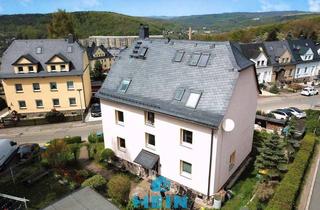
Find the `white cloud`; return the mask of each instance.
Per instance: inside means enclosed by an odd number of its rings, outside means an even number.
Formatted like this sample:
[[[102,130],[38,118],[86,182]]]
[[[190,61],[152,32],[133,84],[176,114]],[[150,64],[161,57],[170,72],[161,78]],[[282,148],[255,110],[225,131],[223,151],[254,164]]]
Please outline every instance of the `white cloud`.
[[[263,12],[272,11],[286,11],[291,9],[290,5],[287,3],[277,1],[277,2],[272,1],[268,0],[260,0],[261,7],[261,11]]]
[[[309,7],[310,12],[320,12],[320,0],[310,0],[308,1]]]

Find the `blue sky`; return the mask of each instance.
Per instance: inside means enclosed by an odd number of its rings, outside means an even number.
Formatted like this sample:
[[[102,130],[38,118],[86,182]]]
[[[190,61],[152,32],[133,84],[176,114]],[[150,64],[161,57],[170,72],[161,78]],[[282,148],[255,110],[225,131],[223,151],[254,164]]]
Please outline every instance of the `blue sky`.
[[[56,11],[59,8],[69,11],[86,11],[90,10],[101,11],[111,11],[136,16],[175,16],[201,14],[208,14],[228,12],[252,12],[259,11],[294,10],[310,11],[315,12],[320,12],[320,0],[0,0],[0,14],[36,13],[48,13]]]

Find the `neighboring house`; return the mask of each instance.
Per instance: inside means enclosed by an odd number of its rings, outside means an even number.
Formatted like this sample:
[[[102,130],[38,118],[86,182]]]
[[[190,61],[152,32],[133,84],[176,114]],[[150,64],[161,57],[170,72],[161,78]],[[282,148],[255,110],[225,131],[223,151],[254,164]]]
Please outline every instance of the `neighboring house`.
[[[263,83],[268,82],[268,83],[272,81],[272,72],[273,68],[274,67],[270,66],[270,62],[263,43],[250,43],[248,44],[240,44],[240,48],[244,56],[249,59],[255,63],[259,84]]]
[[[294,78],[295,72],[295,58],[292,56],[290,48],[288,43],[285,39],[284,41],[278,41],[264,42],[264,45],[270,60],[270,63],[273,67],[273,72],[271,81],[274,82],[292,82]]]
[[[91,96],[91,88],[88,61],[86,52],[73,38],[71,34],[67,39],[46,39],[24,40],[14,40],[4,53],[1,67],[0,76],[4,89],[7,103],[11,110],[15,110],[19,113],[39,113],[48,112],[52,109],[65,112],[72,111],[81,111],[81,107],[88,107]]]
[[[107,72],[108,70],[109,72],[113,59],[112,60],[113,56],[103,45],[98,46],[93,42],[91,46],[89,47],[87,47],[87,52],[89,60],[90,65],[90,69],[93,70],[95,67],[96,62],[100,62],[102,66],[103,71]]]
[[[191,189],[194,193],[211,199],[213,195],[221,189],[247,157],[251,151],[257,100],[259,90],[254,63],[245,58],[231,42],[210,42],[175,40],[148,39],[147,35],[145,39],[140,39],[130,48],[123,51],[120,59],[116,61],[102,87],[96,95],[100,98],[103,120],[104,142],[106,148],[111,148],[124,166],[129,170],[143,177],[161,175],[171,180],[174,186],[178,185]]]
[[[320,57],[318,53],[315,45],[313,41],[309,39],[299,39],[297,40],[288,40],[289,45],[291,49],[291,51],[296,62],[296,70],[294,76],[294,78],[298,81],[309,81],[316,77],[319,73],[320,65]]]

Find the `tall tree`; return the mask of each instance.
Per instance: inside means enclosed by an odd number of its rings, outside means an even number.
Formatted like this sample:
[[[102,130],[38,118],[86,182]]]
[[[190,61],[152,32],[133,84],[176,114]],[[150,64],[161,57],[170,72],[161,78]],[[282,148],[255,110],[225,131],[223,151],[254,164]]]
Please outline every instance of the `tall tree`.
[[[315,42],[319,41],[318,40],[318,36],[316,32],[314,31],[312,31],[309,37],[309,38]]]
[[[48,26],[48,34],[50,38],[63,38],[67,36],[69,33],[74,34],[74,28],[72,16],[64,10],[59,9],[58,11],[52,14],[52,18],[51,21]]]
[[[267,41],[277,41],[278,40],[278,36],[277,35],[278,31],[275,29],[273,29],[273,30],[269,32],[267,37],[266,40]]]

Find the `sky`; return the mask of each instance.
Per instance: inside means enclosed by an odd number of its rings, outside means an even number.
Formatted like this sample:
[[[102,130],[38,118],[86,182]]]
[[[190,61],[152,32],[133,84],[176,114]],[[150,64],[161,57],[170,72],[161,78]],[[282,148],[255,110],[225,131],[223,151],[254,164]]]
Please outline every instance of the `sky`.
[[[60,9],[64,9],[69,12],[76,11],[110,11],[135,16],[181,16],[201,14],[211,14],[229,12],[258,12],[273,11],[296,10],[303,11],[320,12],[320,0],[0,0],[0,14],[50,13]]]

